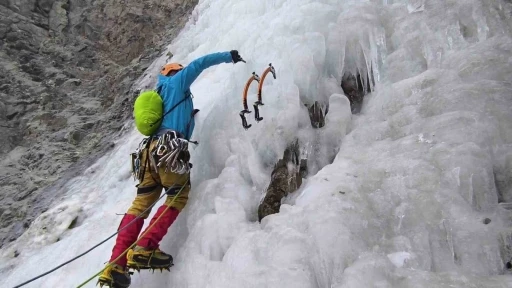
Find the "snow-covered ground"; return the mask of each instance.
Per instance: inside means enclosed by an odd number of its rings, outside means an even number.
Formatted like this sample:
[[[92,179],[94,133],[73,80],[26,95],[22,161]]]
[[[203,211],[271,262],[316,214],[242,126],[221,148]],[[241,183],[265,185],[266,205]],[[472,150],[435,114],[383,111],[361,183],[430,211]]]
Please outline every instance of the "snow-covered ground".
[[[162,249],[173,253],[176,264],[170,273],[143,272],[132,277],[132,287],[451,287],[512,287],[512,278],[507,267],[512,257],[512,203],[512,160],[512,13],[510,0],[390,0],[368,1],[344,0],[200,0],[187,27],[168,48],[174,55],[172,60],[186,64],[205,53],[238,49],[248,64],[223,64],[206,70],[192,87],[195,105],[199,109],[194,136],[200,143],[192,152],[192,189],[190,202],[162,242]],[[118,141],[115,149],[62,189],[62,202],[39,217],[22,237],[1,251],[1,287],[12,287],[69,259],[114,233],[122,216],[135,196],[135,183],[130,174],[129,156],[143,136],[134,131]],[[280,212],[257,222],[257,207],[270,180],[273,165],[293,138],[298,136],[313,169],[301,188],[284,200]],[[113,238],[89,254],[26,287],[75,287],[103,268],[113,246]],[[243,86],[253,71],[260,75],[270,62],[277,68],[277,79],[267,78],[263,93],[262,122],[254,123],[253,113],[247,117],[252,127],[245,132],[239,116]],[[376,90],[365,98],[362,113],[353,116],[339,83],[344,71],[374,71]],[[305,104],[317,100],[331,103],[325,128],[312,129]],[[159,68],[167,61],[164,55],[150,67],[139,85],[152,89]],[[256,85],[251,88],[249,103],[255,101]],[[78,215],[74,229],[67,228]],[[96,279],[84,287],[94,287]]]

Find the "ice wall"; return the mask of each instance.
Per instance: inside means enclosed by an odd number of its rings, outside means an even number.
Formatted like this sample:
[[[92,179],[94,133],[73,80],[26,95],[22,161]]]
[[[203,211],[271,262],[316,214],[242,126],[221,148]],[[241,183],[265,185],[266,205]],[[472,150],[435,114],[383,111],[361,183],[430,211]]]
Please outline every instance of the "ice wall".
[[[133,275],[133,287],[511,287],[512,179],[511,9],[509,1],[446,0],[414,1],[205,0],[200,1],[187,27],[169,47],[174,56],[169,60],[185,63],[210,52],[238,49],[248,64],[226,64],[207,69],[192,87],[196,108],[200,109],[193,138],[201,143],[192,152],[193,167],[191,200],[163,241],[162,248],[175,256],[176,264],[169,274],[144,273]],[[102,240],[116,229],[120,218],[113,213],[124,213],[134,196],[134,182],[130,179],[128,154],[141,137],[134,132],[121,141],[116,149],[70,184],[63,193],[69,209],[53,209],[41,217],[42,225],[31,227],[25,236],[3,251],[5,260],[0,268],[8,287],[28,278],[27,271],[38,273]],[[285,199],[280,212],[257,222],[257,207],[268,183],[273,165],[294,138],[299,139],[314,167],[300,189]],[[28,287],[71,287],[97,272],[108,258],[113,240],[93,252]],[[260,74],[270,61],[276,67],[278,79],[267,79],[264,89],[263,121],[257,124],[249,117],[252,129],[243,130],[239,116],[243,85],[254,70]],[[341,76],[347,72],[369,74],[371,92],[365,96],[361,113],[352,116],[347,98],[340,89]],[[326,125],[320,129],[312,129],[305,105],[315,101],[329,104]],[[76,205],[81,205],[79,226],[73,229],[49,229],[59,226],[47,219],[73,219],[62,215],[77,213]],[[163,55],[147,72],[156,73],[167,58]],[[59,233],[42,241],[32,235],[46,235],[42,228]],[[149,74],[139,85],[149,87],[155,82]],[[257,98],[254,86],[250,91],[250,103]],[[20,255],[12,258],[15,249]]]

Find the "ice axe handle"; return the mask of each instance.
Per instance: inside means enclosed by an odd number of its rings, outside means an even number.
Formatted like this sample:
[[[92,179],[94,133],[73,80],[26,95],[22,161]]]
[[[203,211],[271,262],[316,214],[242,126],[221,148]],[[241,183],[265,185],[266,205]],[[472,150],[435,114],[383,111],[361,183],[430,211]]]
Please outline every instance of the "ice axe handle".
[[[242,120],[242,124],[245,130],[247,130],[253,125],[251,124],[247,125],[247,120],[245,116],[246,113],[250,113],[252,112],[246,109],[245,109],[243,110],[239,113],[239,114]]]
[[[255,120],[258,122],[264,119],[262,118],[264,117],[260,117],[259,112],[259,110],[256,104],[253,105],[255,112]]]
[[[258,106],[263,106],[264,104],[260,101],[256,101],[256,103],[255,101],[253,105],[255,112],[255,120],[258,122],[264,119],[262,118],[264,117],[260,117],[259,110]]]

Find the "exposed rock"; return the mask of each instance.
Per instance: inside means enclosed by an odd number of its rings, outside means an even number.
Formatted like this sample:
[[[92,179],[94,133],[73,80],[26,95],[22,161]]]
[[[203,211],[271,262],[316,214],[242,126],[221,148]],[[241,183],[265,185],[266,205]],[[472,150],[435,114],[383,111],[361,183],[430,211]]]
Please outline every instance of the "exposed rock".
[[[279,160],[275,166],[271,175],[271,180],[264,198],[258,209],[259,222],[265,217],[272,214],[278,213],[280,209],[282,199],[299,188],[302,183],[300,157],[300,153],[298,141],[296,141],[288,146],[285,151],[282,159]]]
[[[5,120],[6,118],[7,112],[5,104],[1,101],[0,102],[0,120]]]
[[[512,150],[507,150],[509,151],[504,151],[499,154],[500,156],[499,165],[496,167],[494,167],[495,180],[496,188],[498,192],[498,202],[512,203]]]
[[[35,191],[39,188],[38,187],[34,185],[35,186],[28,187],[27,189],[20,191],[12,198],[16,201],[20,201],[25,199],[29,196]]]
[[[346,72],[342,77],[341,86],[345,94],[349,100],[351,105],[352,114],[356,114],[360,112],[362,107],[363,99],[366,94],[371,92],[370,81],[370,75],[364,75],[367,79],[366,84],[367,82],[366,88],[361,80],[361,76],[359,73],[354,76],[351,72]],[[372,80],[373,82],[373,76],[371,76]]]
[[[82,84],[82,81],[79,79],[69,79],[60,85],[59,90],[64,93],[72,93],[76,88]],[[56,83],[57,85],[57,82]]]
[[[508,230],[507,230],[500,233],[500,238],[499,236],[498,240],[500,244],[500,255],[505,267],[504,268],[508,270],[512,270],[512,231]]]
[[[49,12],[49,29],[57,33],[61,33],[65,29],[68,24],[67,11],[66,9],[69,8],[68,0],[63,0],[59,1],[42,1],[49,4],[49,2],[53,2],[52,8]]]
[[[308,164],[307,159],[300,159],[300,177],[305,178],[308,176]]]
[[[85,135],[85,134],[83,131],[79,130],[75,130],[70,132],[69,132],[66,138],[68,139],[69,143],[74,144],[72,145],[77,145],[84,139]]]
[[[327,107],[325,112],[324,113],[323,109],[318,101],[315,101],[313,105],[309,106],[307,106],[308,108],[311,125],[315,128],[321,128],[326,125],[325,124],[325,116],[327,113]]]
[[[60,86],[65,82],[68,80],[67,76],[63,74],[57,74],[59,75],[55,76],[55,80],[52,82],[47,84],[54,86]]]

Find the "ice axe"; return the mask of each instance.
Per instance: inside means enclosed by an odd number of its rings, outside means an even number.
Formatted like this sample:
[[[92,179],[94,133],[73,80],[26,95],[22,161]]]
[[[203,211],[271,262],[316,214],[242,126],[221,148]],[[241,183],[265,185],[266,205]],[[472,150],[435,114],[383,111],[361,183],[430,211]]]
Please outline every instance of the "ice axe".
[[[245,85],[245,87],[243,93],[243,108],[244,108],[239,114],[242,119],[242,124],[245,130],[247,130],[252,126],[251,124],[247,124],[247,121],[244,115],[252,112],[248,109],[247,100],[247,94],[250,86],[253,81],[255,81],[259,82],[260,80],[259,76],[254,72],[253,72],[251,77],[248,80]]]
[[[264,119],[263,118],[259,116],[259,111],[258,106],[262,106],[264,105],[262,101],[262,89],[264,81],[268,73],[272,73],[274,79],[276,79],[276,74],[275,69],[270,62],[269,65],[263,73],[260,82],[259,80],[258,91],[258,99],[253,105],[255,112],[255,120],[258,122]]]

